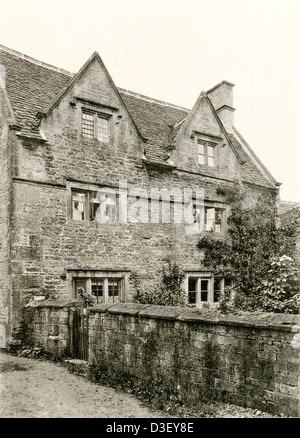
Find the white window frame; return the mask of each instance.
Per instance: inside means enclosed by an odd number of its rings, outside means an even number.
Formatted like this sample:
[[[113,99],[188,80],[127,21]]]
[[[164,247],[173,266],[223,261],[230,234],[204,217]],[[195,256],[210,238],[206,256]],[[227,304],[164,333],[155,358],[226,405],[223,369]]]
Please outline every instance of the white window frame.
[[[204,215],[204,219],[203,223],[204,227],[204,231],[211,232],[211,231],[218,234],[224,232],[225,211],[225,207],[218,206],[214,204],[212,205],[204,204],[206,205],[198,205],[194,203],[193,206],[194,223],[200,223],[201,219],[201,215],[205,214]],[[216,222],[216,217],[218,213],[221,221]]]
[[[100,200],[95,195],[98,189],[84,189],[75,187],[71,187],[71,194],[70,196],[71,200],[70,215],[72,220],[80,222],[83,221],[95,221],[98,217],[98,222],[102,224],[109,223],[113,224],[117,222],[118,214],[118,206],[117,195],[115,195],[115,200],[112,195],[103,193]],[[84,208],[79,210],[83,212],[82,219],[80,219],[80,212],[75,217],[74,212],[74,206],[76,201],[76,197],[80,198],[80,196],[84,196]],[[94,205],[98,206],[96,212],[94,209]],[[99,192],[103,189],[98,188]]]
[[[217,143],[212,142],[201,138],[196,136],[196,140],[198,151],[198,163],[199,165],[203,165],[211,167],[216,167],[216,159]]]
[[[215,276],[209,273],[203,273],[191,272],[186,275],[186,292],[188,300],[188,303],[197,307],[201,307],[205,304],[208,304],[212,306],[218,306],[220,298],[224,295],[225,281],[224,277],[220,276]],[[190,303],[189,294],[195,291],[190,291],[189,286],[189,280],[192,279],[196,281],[195,299],[195,303]],[[208,295],[206,301],[202,300],[201,291],[202,293],[201,286],[201,282],[204,280],[208,281]],[[219,300],[214,302],[214,288],[215,280],[220,280],[221,284]]]

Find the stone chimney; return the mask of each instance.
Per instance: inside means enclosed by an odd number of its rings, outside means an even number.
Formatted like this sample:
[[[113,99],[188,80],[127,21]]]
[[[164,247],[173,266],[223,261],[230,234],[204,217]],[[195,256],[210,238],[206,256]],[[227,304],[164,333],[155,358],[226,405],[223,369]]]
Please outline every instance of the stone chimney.
[[[233,107],[233,90],[234,84],[224,80],[218,84],[207,91],[207,94],[216,110],[226,129],[231,130],[234,124],[234,113],[235,109]]]

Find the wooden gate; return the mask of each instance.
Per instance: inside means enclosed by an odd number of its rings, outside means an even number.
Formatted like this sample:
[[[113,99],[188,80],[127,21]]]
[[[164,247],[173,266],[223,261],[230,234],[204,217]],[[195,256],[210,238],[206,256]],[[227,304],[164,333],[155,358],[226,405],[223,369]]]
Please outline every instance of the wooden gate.
[[[72,357],[77,359],[88,360],[88,313],[86,307],[80,307],[71,310],[70,331],[70,341],[71,353]]]

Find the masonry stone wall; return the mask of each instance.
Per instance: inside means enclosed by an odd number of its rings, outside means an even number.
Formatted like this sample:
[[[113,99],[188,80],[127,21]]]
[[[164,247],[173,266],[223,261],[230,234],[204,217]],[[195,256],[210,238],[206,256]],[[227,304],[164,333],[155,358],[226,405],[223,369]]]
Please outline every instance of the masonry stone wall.
[[[9,146],[10,142],[9,141],[10,134],[7,121],[6,120],[9,116],[8,106],[5,103],[5,99],[3,91],[0,86],[0,189],[0,274],[0,349],[6,346],[6,340],[10,334],[9,328],[10,324],[9,303],[10,281],[9,273],[10,271],[9,263],[10,249],[10,209],[11,205],[10,201],[11,193],[11,150]]]
[[[259,409],[275,414],[283,414],[289,416],[299,416],[300,384],[299,354],[300,348],[300,316],[279,314],[224,315],[208,313],[194,309],[180,308],[172,308],[134,304],[112,305],[105,305],[89,308],[89,361],[91,369],[107,370],[111,373],[129,375],[142,382],[146,380],[150,386],[159,381],[185,403],[193,403],[203,398],[222,400],[235,404]]]
[[[22,343],[24,347],[36,347],[40,348],[54,358],[61,359],[72,354],[71,336],[71,328],[72,314],[76,309],[79,303],[70,301],[54,301],[48,300],[43,302],[37,301],[33,301],[27,304],[23,310],[23,327],[24,329]]]
[[[11,239],[11,265],[12,299],[15,321],[21,320],[21,308],[34,297],[40,295],[52,298],[75,297],[66,276],[68,270],[112,270],[129,272],[129,279],[125,300],[130,301],[136,292],[135,284],[130,281],[130,275],[138,276],[140,288],[151,289],[161,281],[161,271],[169,259],[177,263],[184,271],[198,271],[202,269],[201,262],[204,253],[197,248],[199,235],[186,233],[186,224],[157,223],[102,224],[86,221],[73,221],[70,216],[70,185],[46,182],[40,183],[14,177],[12,194],[14,209]],[[143,176],[143,186],[150,193],[151,187],[185,188],[190,187],[204,187],[206,199],[224,203],[224,197],[216,192],[219,186],[230,187],[233,183],[217,182],[205,177],[162,172],[156,169],[147,172],[140,168],[139,173]],[[91,176],[85,188],[92,187],[100,181]],[[130,176],[130,167],[117,175],[121,179],[126,177],[126,171]],[[81,152],[77,156],[77,163],[83,162]],[[255,197],[259,192],[254,189],[248,192]],[[150,219],[151,206],[149,201],[148,210]],[[84,161],[89,162],[89,153]],[[76,178],[80,178],[80,168]],[[171,204],[171,219],[173,213]]]

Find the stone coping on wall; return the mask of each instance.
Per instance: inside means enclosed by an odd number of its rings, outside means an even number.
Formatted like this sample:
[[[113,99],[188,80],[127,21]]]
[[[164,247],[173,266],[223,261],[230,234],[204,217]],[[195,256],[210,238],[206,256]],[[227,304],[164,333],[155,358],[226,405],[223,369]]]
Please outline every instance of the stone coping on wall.
[[[131,303],[120,303],[116,304],[101,304],[88,308],[88,313],[103,313],[136,316],[144,318],[162,319],[192,323],[201,323],[218,325],[239,326],[294,332],[300,332],[300,315],[259,312],[248,313],[242,312],[227,314],[223,314],[215,310],[177,307],[161,306]]]
[[[24,307],[27,308],[55,308],[76,307],[81,305],[81,302],[78,300],[71,300],[67,299],[63,300],[64,299],[58,300],[52,300],[49,299],[45,300],[37,300],[31,301]]]

